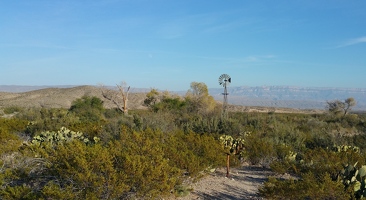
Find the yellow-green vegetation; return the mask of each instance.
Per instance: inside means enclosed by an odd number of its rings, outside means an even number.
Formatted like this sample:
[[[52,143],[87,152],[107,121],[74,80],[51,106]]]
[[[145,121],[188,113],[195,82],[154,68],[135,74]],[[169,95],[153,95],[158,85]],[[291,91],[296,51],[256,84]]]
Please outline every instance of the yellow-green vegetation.
[[[294,179],[282,179],[271,177],[260,190],[261,195],[269,199],[357,199],[365,196],[366,134],[366,115],[349,113],[349,109],[340,116],[331,112],[324,114],[298,114],[231,112],[226,119],[221,119],[221,106],[216,105],[203,83],[193,82],[189,91],[184,97],[175,96],[166,92],[160,93],[154,89],[147,95],[144,103],[148,106],[148,110],[129,110],[128,115],[117,109],[104,109],[102,100],[95,97],[86,96],[74,101],[70,109],[50,108],[5,108],[6,113],[13,113],[11,118],[0,118],[0,199],[150,199],[173,195],[181,196],[189,192],[184,183],[184,179],[200,177],[207,169],[225,166],[228,156],[233,165],[243,161],[269,168],[280,174],[292,174]]]

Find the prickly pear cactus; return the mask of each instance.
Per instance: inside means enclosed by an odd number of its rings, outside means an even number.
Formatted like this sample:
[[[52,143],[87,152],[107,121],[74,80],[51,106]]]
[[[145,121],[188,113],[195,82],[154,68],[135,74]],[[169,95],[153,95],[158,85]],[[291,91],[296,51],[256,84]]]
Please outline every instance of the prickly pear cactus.
[[[292,151],[289,151],[289,152],[286,156],[285,158],[289,161],[293,162],[297,161],[296,160],[297,153]]]
[[[53,146],[61,144],[67,142],[69,142],[75,139],[79,140],[87,144],[91,142],[89,140],[88,138],[84,136],[82,132],[78,132],[72,131],[64,127],[62,127],[59,131],[55,132],[56,131],[49,131],[43,132],[39,135],[35,136],[31,142],[32,144],[37,145],[45,144]],[[94,143],[98,142],[100,140],[98,137],[94,137]]]
[[[357,153],[358,152],[360,152],[360,148],[356,146],[342,145],[338,145],[340,146],[335,146],[334,145],[333,150],[337,152],[342,152],[353,151]]]
[[[366,165],[361,166],[358,170],[357,167],[357,162],[353,165],[349,165],[351,164],[346,165],[342,171],[340,173],[342,180],[343,184],[347,187],[353,185],[354,193],[356,198],[359,199],[366,197]]]
[[[356,180],[354,185],[354,189],[356,198],[362,198],[366,197],[366,189],[365,185],[366,173],[366,165],[363,165],[358,171],[358,173],[356,175]]]

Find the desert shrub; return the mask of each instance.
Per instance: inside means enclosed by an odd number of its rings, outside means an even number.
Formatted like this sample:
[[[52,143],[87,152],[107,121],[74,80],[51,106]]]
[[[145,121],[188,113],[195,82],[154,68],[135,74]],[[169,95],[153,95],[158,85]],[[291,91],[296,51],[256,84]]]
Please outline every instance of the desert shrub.
[[[316,177],[320,177],[325,174],[323,173],[328,173],[334,179],[335,179],[337,175],[342,168],[342,162],[343,162],[342,158],[339,153],[333,151],[320,148],[315,148],[317,149],[310,149],[305,152],[303,156],[303,159],[301,163],[299,163],[299,168],[301,168],[301,173],[306,173],[310,172],[316,176]],[[348,161],[343,161],[346,162]]]
[[[248,135],[245,140],[244,145],[245,150],[243,151],[243,155],[246,160],[252,164],[256,165],[257,164],[261,164],[267,166],[274,160],[276,153],[274,149],[274,144],[268,140],[258,137],[258,134],[254,133],[253,133],[249,135]]]
[[[21,144],[21,138],[17,135],[24,131],[27,125],[27,121],[21,120],[14,118],[8,119],[0,118],[0,156],[4,153],[9,153],[15,151]]]
[[[151,107],[154,112],[163,111],[175,111],[173,112],[181,111],[185,108],[186,104],[186,102],[180,98],[178,97],[164,97],[160,102],[153,105]]]
[[[289,180],[283,180],[272,177],[269,178],[269,181],[265,182],[264,186],[259,189],[259,194],[267,199],[291,199],[295,200],[300,199],[319,200],[324,199],[337,199],[341,200],[352,199],[353,191],[349,190],[345,191],[344,186],[341,182],[334,181],[330,178],[329,174],[325,174],[320,177],[317,177],[311,173],[306,173],[308,174],[304,174],[303,178],[298,180],[291,179]]]
[[[289,167],[287,172],[294,173],[300,176],[305,173],[309,173],[310,172],[316,176],[319,177],[323,176],[326,173],[330,175],[335,181],[339,173],[345,165],[352,164],[357,162],[361,164],[365,163],[365,155],[361,153],[355,148],[340,148],[344,150],[338,150],[334,147],[331,149],[322,149],[324,148],[308,149],[303,152],[293,153],[293,159],[289,160],[283,160],[283,162],[277,163],[273,163],[271,166],[278,169],[282,166],[283,167]]]
[[[7,187],[0,191],[0,197],[2,197],[4,199],[10,199],[8,200],[15,199],[22,199],[26,200],[37,199],[37,195],[33,192],[31,187],[26,185],[18,185],[20,186],[8,187]]]
[[[114,158],[109,149],[98,144],[88,145],[83,142],[76,140],[51,147],[49,146],[40,147],[31,145],[21,151],[25,153],[19,155],[10,162],[6,163],[7,173],[4,178],[5,182],[2,185],[3,190],[0,194],[0,197],[4,199],[48,199],[52,198],[61,199],[111,199],[120,198],[129,188],[125,182],[125,175],[114,168]],[[34,155],[28,158],[25,154]]]
[[[169,137],[168,142],[170,144],[167,148],[166,153],[170,161],[175,165],[181,169],[186,171],[190,176],[196,176],[200,172],[211,166],[213,167],[223,165],[225,162],[225,152],[219,141],[212,136],[208,135],[202,135],[191,132],[189,133],[185,133],[181,131],[177,131]]]
[[[26,128],[28,124],[28,121],[16,118],[12,118],[8,119],[0,118],[0,127],[4,129],[9,131],[11,133],[23,133]]]
[[[219,128],[220,118],[217,116],[206,116],[206,117],[199,115],[192,115],[186,114],[188,115],[184,115],[179,119],[177,121],[178,126],[183,129],[186,133],[188,133],[192,131],[196,133],[203,134],[218,134],[219,132]]]
[[[144,100],[144,105],[148,107],[151,107],[155,105],[159,100],[159,91],[158,93],[157,89],[151,89],[151,91],[150,92],[146,94],[146,98]]]
[[[309,134],[305,141],[304,140],[305,146],[306,148],[311,149],[322,148],[324,149],[333,147],[334,145],[333,139],[330,134],[324,133],[320,133],[316,134]]]
[[[103,105],[103,101],[97,97],[82,96],[84,97],[74,100],[69,110],[71,113],[75,113],[78,117],[79,116],[81,121],[93,121],[91,122],[99,121],[103,118],[103,114],[104,110]]]
[[[150,128],[154,130],[160,130],[167,133],[171,132],[175,130],[179,127],[179,124],[175,122],[179,120],[176,119],[181,117],[177,117],[175,114],[168,112],[158,112],[156,113],[149,113],[144,115],[140,115],[141,119],[143,122],[143,129],[148,128]]]
[[[13,154],[6,154],[1,157],[2,161],[2,167],[0,171],[0,199],[36,199],[37,192],[42,186],[42,184],[47,178],[43,175],[47,168],[47,161],[42,158],[36,158],[34,154],[30,156],[32,157],[16,152],[11,153]]]
[[[183,197],[188,195],[193,189],[189,187],[182,185],[177,185],[174,189],[174,195],[177,197]]]
[[[17,118],[29,121],[34,121],[41,118],[40,109],[41,108],[23,108],[23,110],[16,115]]]
[[[356,126],[360,123],[360,119],[357,114],[348,114],[343,117],[341,122],[344,127],[352,127]]]
[[[112,119],[119,118],[123,116],[123,113],[119,110],[117,108],[113,108],[111,109],[105,109],[104,114],[104,116],[108,119]]]
[[[107,122],[105,120],[101,120],[99,121],[90,121],[78,122],[70,125],[69,127],[71,130],[83,132],[87,138],[91,139],[95,137],[100,137],[104,131],[104,127]]]
[[[218,128],[219,134],[223,134],[235,136],[239,136],[244,131],[238,120],[234,119],[228,119],[226,120],[219,120],[218,124]]]
[[[44,186],[40,192],[40,199],[77,199],[78,196],[75,194],[73,189],[72,186],[61,187],[60,184],[50,181]]]
[[[78,122],[80,120],[75,115],[71,114],[65,109],[61,109],[49,108],[51,109],[41,108],[43,109],[35,110],[37,109],[27,111],[21,115],[20,116],[21,119],[27,119],[29,122],[27,127],[26,128],[25,132],[28,136],[32,137],[44,131],[52,130],[56,130],[59,129],[64,126],[66,127],[70,127],[70,125]],[[38,117],[31,118],[33,117],[27,116],[33,113],[33,114]]]
[[[360,133],[362,134],[355,135],[352,137],[346,137],[345,140],[349,142],[346,142],[351,145],[356,146],[360,148],[361,152],[365,153],[366,151],[366,133]]]
[[[5,153],[9,153],[17,150],[17,148],[21,145],[21,141],[19,137],[17,135],[9,133],[9,131],[1,127],[0,128],[0,156]],[[1,158],[0,161],[1,163]]]
[[[114,166],[114,159],[113,154],[111,154],[108,148],[98,144],[92,145],[86,145],[85,143],[75,140],[75,141],[58,146],[58,148],[49,152],[49,160],[52,164],[48,172],[53,176],[57,177],[56,180],[62,188],[72,188],[78,199],[111,199],[120,197],[123,193],[127,191],[129,187],[126,184],[124,174],[116,170]]]
[[[139,132],[129,130],[125,128],[121,132],[120,140],[116,140],[109,145],[109,149],[113,152],[114,158],[114,163],[116,170],[122,172],[126,175],[125,183],[130,186],[132,192],[136,193],[141,196],[149,197],[150,198],[159,195],[169,193],[179,181],[179,177],[180,171],[177,167],[170,165],[169,159],[165,155],[165,146],[169,144],[165,140],[165,136],[159,131],[154,131],[150,129]]]
[[[11,114],[21,112],[23,109],[21,107],[15,106],[11,106],[3,108],[3,112],[6,114]]]
[[[142,130],[143,127],[142,118],[137,115],[133,115],[133,120],[134,128],[137,130]]]
[[[287,173],[292,172],[296,174],[299,173],[298,168],[297,170],[296,162],[291,160],[276,160],[272,162],[271,162],[269,167],[270,167],[271,170],[279,174],[283,174]]]

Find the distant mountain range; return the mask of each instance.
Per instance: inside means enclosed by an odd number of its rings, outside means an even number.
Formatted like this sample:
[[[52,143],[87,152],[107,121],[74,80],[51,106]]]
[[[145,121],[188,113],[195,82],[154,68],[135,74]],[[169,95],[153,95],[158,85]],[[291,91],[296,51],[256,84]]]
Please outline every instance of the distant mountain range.
[[[338,100],[344,100],[352,96],[356,100],[357,104],[354,108],[354,110],[366,110],[366,88],[327,88],[305,87],[277,86],[261,86],[259,87],[228,87],[228,100],[229,104],[252,106],[281,107],[307,109],[324,109],[327,101]],[[208,92],[218,100],[223,99],[223,88],[210,88]]]
[[[243,86],[241,87],[228,87],[228,100],[229,104],[238,105],[283,108],[310,109],[325,109],[327,101],[336,100],[344,100],[347,98],[352,97],[356,100],[357,104],[352,110],[359,110],[366,111],[366,88],[328,88],[306,87],[278,86],[267,86],[249,87]],[[45,86],[28,86],[6,85],[0,85],[0,92],[4,92],[19,93],[26,92],[48,88],[72,88],[77,86],[75,85]],[[216,100],[221,101],[223,100],[223,88],[210,88],[209,92]],[[142,88],[132,88],[130,92],[138,93],[142,92],[142,93],[150,91],[150,89]],[[185,91],[177,92],[179,94],[185,94]]]

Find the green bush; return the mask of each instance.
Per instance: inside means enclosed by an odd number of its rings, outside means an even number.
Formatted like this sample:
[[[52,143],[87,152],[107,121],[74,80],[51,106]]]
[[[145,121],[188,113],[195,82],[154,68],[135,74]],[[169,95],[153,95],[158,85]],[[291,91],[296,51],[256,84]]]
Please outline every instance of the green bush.
[[[10,153],[17,150],[17,149],[21,144],[21,140],[19,136],[25,129],[27,122],[23,120],[21,120],[14,118],[8,119],[0,118],[0,156],[4,153]],[[1,165],[1,161],[0,159],[0,163]]]
[[[185,108],[186,104],[186,102],[180,98],[178,97],[166,97],[162,99],[161,102],[155,104],[151,106],[153,111],[157,112],[158,111],[173,111],[178,112],[176,111],[181,111]]]
[[[104,110],[103,105],[103,101],[97,97],[95,97],[83,96],[83,97],[72,102],[72,104],[69,110],[70,112],[75,114],[77,116],[83,121],[93,121],[91,122],[99,121],[103,118],[103,114]]]
[[[220,142],[213,137],[208,135],[199,135],[192,132],[188,133],[185,133],[181,131],[177,131],[169,137],[167,141],[169,145],[166,152],[167,156],[171,162],[179,168],[184,170],[191,176],[196,176],[200,172],[204,170],[208,167],[223,166],[225,162],[225,152]]]
[[[74,192],[77,196],[78,199],[108,199],[119,198],[124,192],[128,191],[129,187],[126,183],[126,176],[115,168],[114,163],[114,155],[110,153],[109,147],[104,147],[98,144],[89,146],[84,143],[75,140],[75,141],[60,146],[56,149],[49,152],[49,160],[52,164],[49,171],[51,175],[57,177],[56,181],[59,182],[62,188],[73,188]]]
[[[347,200],[352,199],[353,195],[353,191],[344,189],[344,185],[340,182],[333,181],[327,173],[322,176],[317,178],[316,176],[311,173],[306,173],[308,174],[304,174],[303,178],[299,180],[290,179],[288,180],[282,180],[272,177],[269,178],[269,181],[265,182],[264,186],[259,189],[259,194],[267,199],[291,199],[296,200],[300,199],[319,200],[328,199]]]
[[[0,128],[0,156],[5,153],[9,153],[13,152],[17,150],[21,144],[22,141],[20,139],[17,135],[9,133],[9,131],[1,127]],[[1,159],[0,161],[1,163]]]
[[[23,109],[21,107],[15,106],[9,106],[11,107],[7,107],[3,108],[3,112],[6,114],[11,114],[21,112]]]
[[[159,131],[147,130],[138,132],[125,129],[121,131],[120,140],[117,140],[109,144],[109,148],[114,156],[114,164],[116,170],[122,172],[125,176],[125,183],[130,186],[132,192],[136,192],[138,195],[151,198],[158,195],[167,194],[174,189],[174,186],[179,183],[180,169],[170,164],[169,160],[165,154],[165,146],[170,144],[165,142],[165,136]]]
[[[255,165],[259,164],[267,166],[275,159],[276,151],[275,153],[274,145],[273,143],[263,138],[258,137],[258,135],[254,133],[245,138],[244,146],[245,150],[243,151],[243,155],[246,160],[252,164]]]

